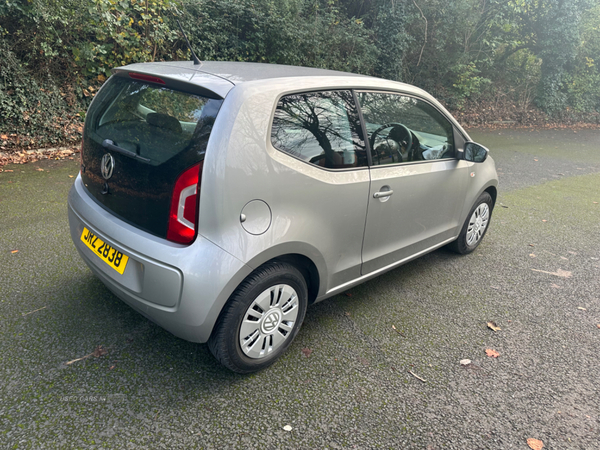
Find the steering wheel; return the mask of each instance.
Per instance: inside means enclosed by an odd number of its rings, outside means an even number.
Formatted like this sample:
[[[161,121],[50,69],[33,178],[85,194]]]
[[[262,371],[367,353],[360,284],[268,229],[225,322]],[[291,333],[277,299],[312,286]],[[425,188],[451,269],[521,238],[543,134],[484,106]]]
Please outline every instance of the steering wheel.
[[[398,123],[386,123],[375,130],[372,134],[370,140],[370,146],[373,151],[374,148],[375,139],[380,132],[388,128],[393,127],[394,129],[399,128],[404,132],[405,136],[401,137],[404,138],[399,143],[401,148],[404,145],[407,150],[411,150],[413,140],[412,138],[412,134],[408,128],[402,124]],[[403,161],[400,148],[399,150],[397,150],[399,158],[400,158],[399,162]],[[398,140],[391,138],[388,134],[388,138],[398,141]],[[393,132],[391,130],[390,134]]]

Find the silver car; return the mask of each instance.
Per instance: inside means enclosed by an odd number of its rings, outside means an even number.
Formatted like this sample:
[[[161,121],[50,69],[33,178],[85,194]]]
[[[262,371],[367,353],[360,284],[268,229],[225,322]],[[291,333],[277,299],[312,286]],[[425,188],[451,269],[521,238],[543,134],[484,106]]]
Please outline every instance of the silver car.
[[[137,311],[182,339],[207,344],[215,357],[231,370],[247,374],[270,365],[287,349],[300,328],[308,305],[332,296],[447,244],[462,255],[473,251],[487,232],[497,193],[497,174],[487,149],[475,143],[439,102],[417,87],[376,78],[309,68],[248,63],[206,62],[197,67],[191,62],[142,63],[117,68],[92,101],[85,122],[80,173],[68,197],[71,238],[84,261],[112,292]]]

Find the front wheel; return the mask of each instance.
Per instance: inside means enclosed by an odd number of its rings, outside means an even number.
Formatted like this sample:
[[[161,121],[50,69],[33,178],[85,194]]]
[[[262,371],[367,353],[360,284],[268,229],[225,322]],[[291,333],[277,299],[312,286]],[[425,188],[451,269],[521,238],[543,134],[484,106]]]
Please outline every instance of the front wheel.
[[[469,213],[457,240],[449,244],[449,248],[460,254],[468,254],[475,250],[483,238],[488,228],[490,221],[493,208],[493,200],[488,192],[483,192],[477,200]]]
[[[305,315],[308,299],[306,282],[300,271],[290,264],[279,262],[271,262],[253,272],[237,289],[232,295],[221,314],[208,342],[209,349],[216,359],[231,370],[240,373],[250,373],[266,368],[285,352],[299,330]]]

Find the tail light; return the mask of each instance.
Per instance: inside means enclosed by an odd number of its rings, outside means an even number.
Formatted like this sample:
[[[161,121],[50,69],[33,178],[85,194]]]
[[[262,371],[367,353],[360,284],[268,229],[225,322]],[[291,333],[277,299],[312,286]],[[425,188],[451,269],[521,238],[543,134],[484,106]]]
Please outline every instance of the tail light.
[[[148,82],[165,85],[165,81],[161,78],[145,74],[136,73],[130,72],[129,74],[130,78],[142,81]]]
[[[189,168],[180,175],[176,182],[172,196],[167,234],[167,239],[171,241],[189,245],[194,239],[196,235],[198,197],[202,166],[202,162]]]

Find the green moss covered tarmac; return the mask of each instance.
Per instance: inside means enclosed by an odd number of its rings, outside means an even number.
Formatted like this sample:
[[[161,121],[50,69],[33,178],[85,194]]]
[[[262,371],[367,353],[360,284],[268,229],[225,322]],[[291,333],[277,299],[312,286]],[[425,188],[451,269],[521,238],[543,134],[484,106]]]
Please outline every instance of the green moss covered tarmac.
[[[81,262],[69,238],[66,216],[66,195],[78,169],[76,161],[46,162],[6,167],[0,178],[0,448],[286,448],[527,449],[526,438],[540,438],[548,449],[598,449],[600,398],[598,385],[600,336],[600,143],[597,136],[577,136],[588,150],[554,151],[562,135],[539,134],[542,149],[515,145],[511,139],[524,142],[525,136],[479,132],[474,137],[490,146],[501,175],[501,191],[488,235],[475,253],[461,258],[442,249],[309,309],[303,328],[287,354],[271,368],[251,376],[236,376],[217,365],[205,347],[179,340],[143,318],[109,293]],[[67,366],[65,362],[90,354],[100,344],[109,351],[106,356],[86,358]],[[495,333],[485,326],[492,319],[503,329]],[[484,355],[488,347],[501,353],[497,359]],[[469,367],[458,364],[464,357],[474,361]],[[571,134],[562,139],[573,147]],[[312,349],[308,358],[301,350]],[[427,381],[417,380],[408,370]]]

